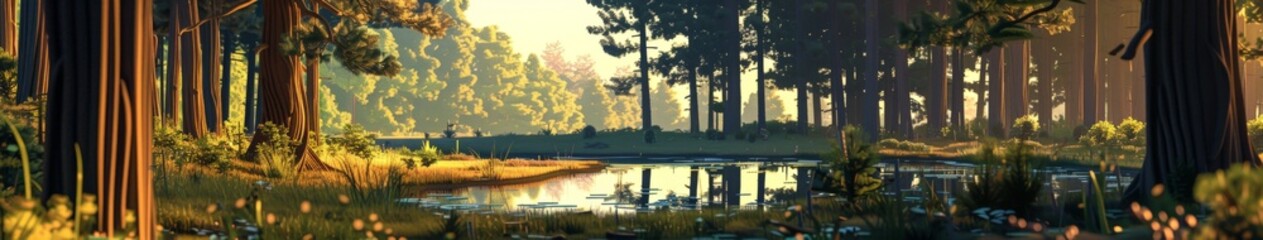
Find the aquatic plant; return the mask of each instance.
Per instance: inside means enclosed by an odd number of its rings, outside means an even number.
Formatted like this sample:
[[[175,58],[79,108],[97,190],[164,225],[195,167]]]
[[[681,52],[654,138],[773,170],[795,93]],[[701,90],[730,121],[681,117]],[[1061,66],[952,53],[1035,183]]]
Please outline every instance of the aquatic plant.
[[[848,141],[846,149],[848,153],[844,160],[841,147],[834,145],[831,151],[822,155],[822,160],[827,161],[831,169],[825,177],[826,183],[820,191],[835,193],[847,199],[856,199],[876,193],[883,184],[882,180],[874,176],[877,172],[876,165],[880,159],[875,149],[870,145],[862,141],[862,135],[855,127],[847,127],[846,132]]]

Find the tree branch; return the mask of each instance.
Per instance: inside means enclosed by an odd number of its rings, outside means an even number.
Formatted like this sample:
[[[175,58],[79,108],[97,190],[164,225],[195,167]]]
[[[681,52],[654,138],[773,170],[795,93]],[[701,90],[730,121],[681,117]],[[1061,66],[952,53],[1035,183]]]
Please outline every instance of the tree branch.
[[[303,15],[316,19],[319,22],[324,26],[324,31],[326,35],[329,39],[333,39],[334,35],[332,30],[333,26],[325,19],[313,10],[305,6],[301,6],[300,10]]]
[[[329,3],[325,0],[312,0],[314,3],[332,12],[336,15],[340,16],[342,15],[342,11],[338,8],[335,7]]]
[[[219,14],[211,17],[205,18],[194,24],[181,29],[179,32],[181,35],[190,32],[204,24],[212,20],[223,18],[230,15],[234,14],[251,6],[255,4],[258,0],[243,0],[235,5],[230,9]]]

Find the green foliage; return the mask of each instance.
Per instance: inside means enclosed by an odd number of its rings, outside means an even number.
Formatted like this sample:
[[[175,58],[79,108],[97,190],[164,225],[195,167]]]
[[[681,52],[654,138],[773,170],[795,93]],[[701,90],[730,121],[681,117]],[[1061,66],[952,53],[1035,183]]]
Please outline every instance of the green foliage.
[[[368,134],[361,125],[355,124],[345,124],[341,133],[328,139],[329,143],[339,147],[349,153],[363,159],[372,159],[380,150],[376,144],[376,134]]]
[[[1040,126],[1039,121],[1037,117],[1033,115],[1025,115],[1015,120],[1012,130],[1012,134],[1016,137],[1020,139],[1030,139],[1035,136],[1036,133],[1040,131]]]
[[[1263,195],[1258,194],[1263,192],[1263,170],[1243,164],[1234,166],[1226,170],[1222,170],[1211,173],[1203,174],[1198,178],[1195,195],[1196,200],[1212,211],[1211,215],[1196,232],[1197,238],[1214,239],[1231,238],[1240,237],[1247,238],[1263,236]]]
[[[221,137],[205,137],[192,142],[192,161],[197,164],[214,168],[220,172],[226,172],[231,165],[231,160],[238,157],[235,146],[232,146],[231,142]]]
[[[597,132],[596,128],[591,125],[587,125],[582,129],[582,133],[581,134],[584,139],[592,139],[596,137],[597,133]]]
[[[945,17],[927,12],[922,13],[899,25],[899,43],[913,49],[918,49],[929,46],[960,46],[972,48],[977,53],[983,53],[997,47],[1001,47],[1006,42],[1030,39],[1035,35],[1030,28],[1038,28],[1050,34],[1056,34],[1067,31],[1074,22],[1072,8],[1063,8],[1057,11],[1057,4],[1061,1],[1014,1],[968,0],[956,2],[956,13]],[[1082,2],[1076,0],[1070,2]]]
[[[1033,160],[1025,145],[1015,144],[1009,147],[1009,152],[1001,156],[994,153],[995,149],[994,144],[986,143],[981,147],[977,156],[980,165],[976,171],[977,177],[972,181],[966,181],[967,191],[957,193],[958,204],[968,212],[978,209],[985,208],[1011,210],[1020,215],[1027,215],[1035,201],[1042,191],[1044,180],[1041,176],[1034,173]]]
[[[13,55],[9,53],[13,50],[4,49],[0,51],[0,103],[12,103],[16,101],[17,85],[17,62]]]
[[[1083,200],[1085,215],[1085,227],[1090,231],[1101,233],[1111,233],[1110,225],[1106,215],[1105,200],[1105,193],[1101,187],[1102,183],[1098,177],[1095,171],[1089,171],[1088,192],[1083,195]]]
[[[98,208],[95,195],[85,194],[77,208],[68,196],[57,194],[50,197],[45,205],[36,204],[36,200],[16,197],[0,200],[3,214],[3,228],[0,228],[0,238],[9,239],[74,239],[91,234],[87,230],[92,228],[83,226],[91,226],[95,224]],[[120,229],[122,233],[134,232],[135,217],[128,222],[124,222],[124,226],[134,226],[124,229]],[[135,215],[129,209],[128,214]],[[78,209],[78,215],[74,209]]]
[[[9,114],[15,112],[6,106],[0,105],[4,109],[0,109],[0,200],[20,191],[16,187],[31,187],[24,178],[28,169],[31,184],[37,184],[44,174],[42,168],[44,160],[44,149],[38,138],[38,130],[32,127],[29,121],[13,118]],[[16,140],[20,136],[22,145]],[[34,188],[39,189],[38,184]],[[13,134],[16,129],[17,135]]]
[[[1247,129],[1248,135],[1251,141],[1256,149],[1263,147],[1263,117],[1257,117],[1247,122]]]
[[[642,131],[644,132],[644,139],[645,143],[654,143],[657,139],[656,135],[657,135],[658,130],[650,129]]]
[[[1131,117],[1128,117],[1118,124],[1117,130],[1120,135],[1121,140],[1129,142],[1133,144],[1142,143],[1145,137],[1145,123],[1137,120]]]
[[[877,151],[869,144],[863,142],[863,135],[855,126],[846,126],[845,131],[848,137],[845,159],[841,147],[834,145],[831,151],[822,155],[822,160],[828,162],[830,167],[825,187],[822,191],[835,193],[847,199],[857,199],[876,194],[883,184],[882,180],[875,176],[877,171],[876,166],[880,161]]]
[[[424,141],[420,148],[414,151],[407,151],[405,148],[406,154],[406,158],[403,159],[405,166],[409,169],[415,169],[418,164],[424,167],[428,167],[437,162],[443,155],[442,151],[435,146],[431,145],[429,141]]]
[[[261,125],[255,134],[263,134],[266,140],[261,142],[257,148],[257,160],[264,167],[265,175],[271,178],[288,178],[296,175],[294,160],[297,156],[294,151],[298,144],[291,140],[288,136],[288,129],[282,126],[276,125],[269,122]]]
[[[1122,136],[1114,125],[1107,121],[1100,121],[1092,125],[1092,127],[1081,137],[1080,141],[1092,146],[1112,146],[1118,144]]]
[[[877,145],[884,149],[894,149],[906,151],[919,152],[928,152],[930,149],[930,147],[924,143],[915,142],[907,140],[900,141],[900,140],[892,138],[887,138],[879,141]]]

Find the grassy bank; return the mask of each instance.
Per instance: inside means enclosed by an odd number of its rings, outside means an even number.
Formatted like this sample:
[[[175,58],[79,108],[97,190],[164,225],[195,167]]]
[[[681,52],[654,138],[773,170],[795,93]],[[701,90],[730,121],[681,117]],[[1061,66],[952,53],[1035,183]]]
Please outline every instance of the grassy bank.
[[[700,139],[691,134],[669,132],[659,133],[656,138],[656,142],[651,144],[645,143],[643,134],[627,132],[603,132],[590,139],[585,139],[577,134],[555,135],[509,135],[477,138],[433,139],[428,140],[432,144],[447,152],[453,152],[459,143],[459,151],[465,153],[478,153],[484,155],[508,153],[517,156],[536,156],[545,157],[579,155],[621,155],[626,156],[657,155],[758,156],[817,156],[821,153],[828,151],[831,143],[830,138],[796,135],[776,135],[765,141],[750,142],[746,140],[731,139],[719,141]],[[404,137],[380,137],[377,142],[388,147],[403,146],[414,148],[426,140],[420,138]]]

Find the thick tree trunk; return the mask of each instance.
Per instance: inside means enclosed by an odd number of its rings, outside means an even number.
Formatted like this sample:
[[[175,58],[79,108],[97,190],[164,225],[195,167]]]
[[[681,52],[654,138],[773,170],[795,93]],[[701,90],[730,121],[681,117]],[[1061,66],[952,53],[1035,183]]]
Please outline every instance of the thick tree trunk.
[[[50,67],[48,43],[46,37],[46,28],[45,5],[44,0],[23,0],[21,4],[21,18],[22,30],[20,34],[20,53],[26,53],[18,58],[18,89],[16,102],[21,103],[32,97],[44,96],[47,92]]]
[[[990,78],[988,82],[988,118],[988,135],[999,138],[1007,137],[1005,122],[1006,111],[1004,91],[1006,90],[1005,85],[1008,84],[1005,77],[1005,53],[1007,49],[1001,48],[991,50],[988,54],[988,70]]]
[[[306,114],[307,114],[307,118],[311,120],[306,131],[313,137],[319,137],[321,133],[320,129],[319,88],[321,80],[319,70],[320,62],[318,58],[307,58],[306,75],[307,79],[306,82],[307,98],[306,100],[309,104]]]
[[[1097,18],[1097,9],[1099,5],[1098,1],[1088,1],[1083,9],[1084,13],[1083,40],[1084,38],[1083,53],[1083,75],[1080,83],[1082,88],[1081,107],[1083,124],[1089,126],[1100,120],[1098,116],[1100,100],[1097,92],[1098,82],[1097,78],[1098,74],[1097,63],[1098,59]]]
[[[821,93],[817,92],[813,92],[813,97],[811,97],[812,101],[812,109],[815,111],[812,111],[814,127],[820,128],[824,126],[823,121],[823,113],[824,111],[822,107],[822,99],[823,97]]]
[[[879,132],[880,126],[879,122],[878,95],[878,70],[880,57],[879,48],[878,24],[865,24],[865,52],[866,54],[864,66],[864,89],[862,107],[860,113],[862,117],[861,126],[868,138],[867,141],[873,142],[880,137]],[[878,10],[878,0],[865,0],[865,22],[873,23],[879,21]]]
[[[221,131],[223,123],[222,119],[224,114],[221,110],[223,105],[221,101],[220,64],[221,41],[218,18],[212,18],[200,26],[200,33],[201,74],[203,107],[205,111],[205,115],[204,120],[208,131],[212,133],[217,133]],[[210,5],[210,9],[217,9],[220,1],[207,1]],[[219,13],[212,11],[207,11],[205,15],[209,17]],[[200,16],[196,19],[201,20]]]
[[[0,0],[0,49],[15,57],[19,54],[17,33],[18,35],[18,27],[17,23],[18,17],[16,13],[16,0]]]
[[[298,144],[296,148],[296,166],[298,170],[326,170],[332,168],[319,160],[309,146],[308,125],[317,120],[308,118],[306,113],[308,106],[303,83],[299,73],[299,56],[286,53],[283,49],[276,47],[269,47],[262,50],[259,56],[261,65],[259,85],[259,97],[261,111],[258,122],[275,124],[286,128],[291,139]],[[281,46],[285,40],[297,37],[296,28],[301,22],[298,0],[270,0],[262,2],[264,21],[262,32],[262,44],[266,46]],[[253,159],[257,154],[259,144],[269,140],[265,134],[254,134],[247,155],[247,159]]]
[[[895,76],[894,89],[894,109],[896,117],[895,127],[891,132],[900,137],[907,139],[913,138],[912,129],[913,124],[911,116],[911,101],[910,92],[908,62],[909,54],[904,48],[896,48],[894,51]],[[895,0],[893,12],[896,19],[907,19],[908,6],[908,0]]]
[[[1233,164],[1242,163],[1256,166],[1260,163],[1246,134],[1246,116],[1242,94],[1242,81],[1239,69],[1238,41],[1235,34],[1238,26],[1233,18],[1236,13],[1233,0],[1191,1],[1146,1],[1142,9],[1141,31],[1147,30],[1145,26],[1152,26],[1152,36],[1144,47],[1146,67],[1149,127],[1145,161],[1141,173],[1129,187],[1126,196],[1127,201],[1144,199],[1153,185],[1166,182],[1171,175],[1183,171],[1210,172],[1227,168]]]
[[[1004,60],[1006,81],[1004,93],[1004,104],[1006,108],[1004,117],[1001,122],[1004,126],[1006,131],[1011,128],[1015,120],[1028,114],[1029,110],[1029,102],[1028,91],[1030,58],[1029,41],[1024,40],[1009,43],[1005,51],[1007,55]]]
[[[155,220],[151,158],[154,81],[154,59],[152,31],[152,2],[144,0],[133,1],[102,0],[98,1],[48,1],[45,10],[48,22],[49,57],[59,65],[53,72],[50,84],[47,121],[53,128],[48,129],[45,193],[76,196],[76,147],[82,154],[83,193],[96,194],[99,208],[97,225],[85,227],[111,238],[133,235],[139,239],[153,239]],[[134,234],[118,230],[127,225],[136,227]]]
[[[155,33],[157,40],[157,44],[154,50],[156,55],[155,60],[155,69],[156,73],[155,76],[156,86],[155,95],[157,99],[155,106],[156,115],[159,116],[159,121],[168,115],[161,103],[165,102],[166,96],[164,96],[162,90],[169,83],[166,83],[167,79],[165,79],[166,73],[166,55],[164,50],[167,42],[167,39],[166,35],[161,33]]]
[[[200,31],[197,27],[188,32],[180,35],[181,57],[181,81],[183,85],[182,98],[182,113],[184,133],[195,139],[205,136],[210,133],[207,124],[204,86],[202,72],[202,53]],[[200,20],[197,9],[197,0],[177,0],[173,8],[180,9],[179,18],[172,21],[181,21],[180,26],[184,27],[191,26]]]
[[[179,113],[181,96],[182,92],[180,91],[182,83],[181,77],[183,63],[182,39],[185,39],[180,33],[180,29],[184,26],[181,21],[183,9],[180,5],[181,0],[177,0],[170,3],[168,17],[169,21],[168,32],[167,64],[165,93],[163,112],[168,115],[163,117],[172,123],[181,122]]]
[[[989,90],[990,83],[988,78],[991,74],[992,66],[990,62],[990,53],[980,56],[975,56],[978,62],[980,67],[977,84],[978,88],[974,89],[977,98],[975,102],[975,121],[980,121],[984,119],[986,114],[985,111],[988,111],[987,104],[989,100]]]
[[[708,92],[707,96],[708,100],[708,104],[704,107],[708,115],[708,131],[716,130],[716,113],[713,108],[716,103],[716,79],[715,75],[713,71],[709,71],[707,78]]]
[[[231,102],[231,86],[232,76],[231,72],[233,63],[232,56],[237,48],[237,40],[235,34],[229,33],[227,34],[223,34],[224,38],[222,39],[223,45],[220,56],[221,62],[221,69],[219,77],[221,79],[219,99],[220,112],[220,117],[217,121],[222,125],[229,120],[230,114],[229,102]]]
[[[1036,93],[1034,95],[1037,100],[1035,102],[1036,115],[1037,115],[1041,126],[1050,126],[1053,120],[1052,111],[1054,107],[1052,85],[1054,78],[1056,55],[1052,48],[1043,47],[1038,48],[1032,48],[1032,59],[1034,59],[1037,69]],[[1046,35],[1035,40],[1038,46],[1050,46],[1053,39]]]
[[[927,129],[932,133],[937,133],[946,125],[948,104],[952,101],[947,100],[949,95],[947,91],[948,82],[947,75],[947,56],[945,48],[941,47],[931,47],[931,71],[930,82],[926,90],[924,103],[926,110]]]
[[[796,127],[798,132],[806,135],[808,127],[809,112],[807,88],[806,80],[803,78],[804,74],[801,68],[792,68],[793,74],[791,75],[795,84],[796,102],[796,116],[797,122]],[[803,24],[804,26],[804,13],[802,0],[794,0],[793,6],[795,10],[793,31],[793,36],[796,40],[792,48],[793,54],[793,63],[797,66],[801,66],[804,64],[805,48],[801,39],[804,35]]]
[[[723,63],[725,68],[726,88],[724,119],[724,129],[726,135],[734,135],[741,130],[741,106],[742,102],[741,79],[741,68],[740,57],[741,51],[740,14],[739,4],[741,0],[726,0],[725,3],[726,18],[724,22],[726,36],[723,41],[726,54]]]

